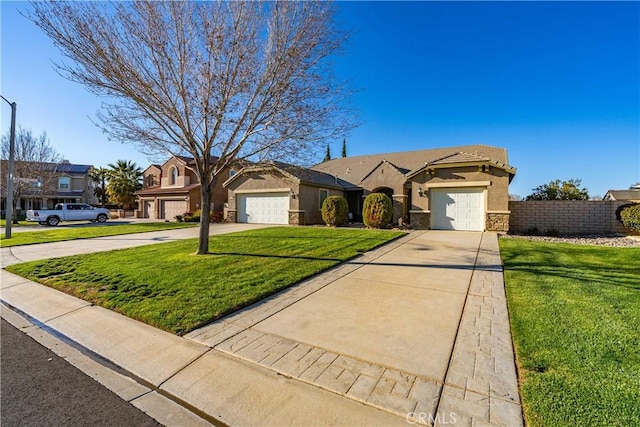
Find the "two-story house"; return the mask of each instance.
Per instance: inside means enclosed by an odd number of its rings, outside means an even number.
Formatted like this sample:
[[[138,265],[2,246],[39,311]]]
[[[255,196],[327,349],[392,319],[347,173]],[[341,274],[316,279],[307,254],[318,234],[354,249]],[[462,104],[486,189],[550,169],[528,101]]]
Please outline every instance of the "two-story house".
[[[18,212],[33,209],[51,209],[58,203],[83,203],[94,204],[98,203],[94,190],[95,184],[89,175],[92,165],[71,164],[67,159],[57,163],[28,162],[16,160],[14,167],[14,198]],[[2,209],[4,212],[6,206],[7,160],[1,160],[2,178]]]
[[[192,213],[201,208],[200,185],[193,169],[195,165],[194,158],[179,156],[173,156],[161,165],[153,164],[143,171],[143,188],[135,193],[139,199],[139,210],[137,216],[143,218],[172,220],[177,216],[188,212]],[[228,179],[228,172],[223,172],[214,190],[211,206],[211,212],[222,212],[227,199],[228,192],[221,184]]]

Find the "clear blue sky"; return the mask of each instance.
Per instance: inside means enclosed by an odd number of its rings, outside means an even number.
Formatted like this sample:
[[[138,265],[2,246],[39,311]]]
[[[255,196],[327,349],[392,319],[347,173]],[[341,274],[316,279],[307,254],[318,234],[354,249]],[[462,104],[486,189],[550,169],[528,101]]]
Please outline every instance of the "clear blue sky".
[[[604,195],[608,189],[623,189],[640,180],[640,2],[339,2],[339,19],[354,32],[345,54],[335,61],[339,76],[351,79],[352,85],[362,90],[356,98],[363,125],[347,137],[348,155],[354,155],[481,143],[505,147],[509,150],[509,162],[519,170],[509,192],[525,196],[535,187],[555,179],[580,178],[593,195]],[[54,147],[72,162],[100,166],[121,159],[131,159],[145,168],[150,161],[130,146],[108,141],[90,121],[100,107],[100,99],[56,74],[50,63],[60,55],[39,29],[16,12],[30,6],[26,3],[1,2],[1,94],[18,103],[18,123],[38,133],[46,130]],[[2,103],[2,134],[8,132],[10,107]],[[339,155],[342,141],[331,141],[332,154]]]

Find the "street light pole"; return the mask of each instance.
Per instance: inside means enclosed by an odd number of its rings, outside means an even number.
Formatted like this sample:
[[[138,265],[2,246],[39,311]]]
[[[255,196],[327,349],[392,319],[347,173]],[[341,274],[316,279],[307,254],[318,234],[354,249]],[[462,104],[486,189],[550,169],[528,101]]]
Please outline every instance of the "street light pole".
[[[9,102],[7,99],[0,95],[0,97],[8,103],[11,107],[11,118],[10,139],[10,143],[8,165],[6,204],[5,227],[5,239],[11,238],[11,231],[13,216],[13,190],[15,146],[15,128],[16,112],[17,106],[16,102]]]

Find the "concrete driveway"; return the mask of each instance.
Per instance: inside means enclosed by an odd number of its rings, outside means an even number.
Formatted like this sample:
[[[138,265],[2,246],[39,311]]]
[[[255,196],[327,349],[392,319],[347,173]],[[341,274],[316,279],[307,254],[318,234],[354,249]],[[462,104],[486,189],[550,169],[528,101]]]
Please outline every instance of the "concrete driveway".
[[[481,421],[497,425],[522,425],[516,378],[496,235],[491,233],[427,231],[415,232],[365,259],[355,260],[278,296],[192,333],[186,336],[216,349],[286,375],[401,416],[444,425],[453,421],[452,417],[472,423]]]

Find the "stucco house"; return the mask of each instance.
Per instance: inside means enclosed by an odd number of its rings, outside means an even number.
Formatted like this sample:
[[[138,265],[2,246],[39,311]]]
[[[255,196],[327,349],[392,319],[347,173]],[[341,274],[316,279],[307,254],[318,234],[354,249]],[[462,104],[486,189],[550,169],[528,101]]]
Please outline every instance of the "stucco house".
[[[604,196],[603,200],[608,201],[628,201],[634,203],[640,203],[640,186],[637,188],[633,187],[627,190],[609,190]]]
[[[152,164],[143,171],[143,188],[135,193],[139,199],[137,216],[141,218],[162,219],[174,220],[175,216],[190,212],[194,212],[201,208],[200,184],[194,171],[195,162],[193,158],[178,156],[173,156],[161,165]],[[222,187],[223,182],[228,178],[229,174],[226,170],[221,176],[213,192],[211,207],[211,212],[222,212],[227,199],[227,190]]]
[[[462,146],[340,158],[335,159],[307,168],[274,162],[245,167],[229,178],[224,184],[228,191],[228,204],[225,210],[227,219],[234,222],[263,223],[301,225],[322,223],[320,208],[325,198],[332,195],[344,196],[349,205],[349,213],[352,221],[361,221],[363,201],[368,194],[378,192],[385,193],[392,199],[394,208],[393,223],[409,223],[416,228],[467,230],[481,231],[485,230],[506,231],[509,225],[508,186],[517,170],[508,165],[507,149],[485,145]]]
[[[98,200],[94,193],[95,183],[88,175],[93,165],[74,164],[65,159],[59,163],[28,162],[16,160],[14,172],[14,189],[19,194],[16,207],[19,214],[30,209],[51,209],[58,203],[78,203],[97,204]],[[2,195],[1,202],[1,209],[4,213],[6,206],[6,189],[8,164],[7,160],[1,159],[0,168],[3,172],[0,186]]]

